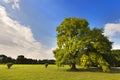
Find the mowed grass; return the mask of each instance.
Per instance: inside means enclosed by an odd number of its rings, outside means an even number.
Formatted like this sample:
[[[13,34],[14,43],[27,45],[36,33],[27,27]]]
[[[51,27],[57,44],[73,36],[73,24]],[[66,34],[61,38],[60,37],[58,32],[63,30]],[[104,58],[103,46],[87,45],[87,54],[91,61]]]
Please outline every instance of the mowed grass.
[[[120,69],[113,69],[110,73],[106,73],[98,71],[93,69],[87,70],[83,70],[81,69],[77,71],[71,71],[67,70],[69,69],[69,66],[59,67],[59,68],[55,65],[49,65],[48,68],[44,68],[46,67],[43,65],[13,65],[11,69],[7,69],[6,65],[0,65],[0,80],[120,80]]]

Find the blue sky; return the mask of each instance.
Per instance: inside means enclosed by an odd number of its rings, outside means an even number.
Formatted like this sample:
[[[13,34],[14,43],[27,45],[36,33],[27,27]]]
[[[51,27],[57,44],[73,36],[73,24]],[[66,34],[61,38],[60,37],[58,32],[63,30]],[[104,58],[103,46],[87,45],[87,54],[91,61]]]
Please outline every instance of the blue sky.
[[[0,28],[4,28],[7,27],[7,30],[10,32],[10,31],[8,28],[10,27],[14,30],[15,30],[20,33],[15,35],[21,36],[20,37],[21,40],[24,38],[26,39],[26,44],[25,44],[21,46],[25,46],[25,48],[19,48],[22,50],[18,50],[19,46],[16,50],[16,52],[11,51],[5,47],[9,47],[5,45],[9,42],[10,43],[12,42],[18,46],[21,41],[17,39],[9,41],[11,40],[6,40],[6,44],[2,45],[0,46],[1,50],[3,47],[5,50],[0,52],[2,54],[4,54],[15,57],[20,54],[22,54],[28,57],[37,58],[53,58],[52,50],[56,47],[56,28],[61,22],[64,18],[69,17],[74,17],[83,18],[87,19],[90,25],[88,25],[92,28],[94,27],[103,28],[105,29],[105,33],[104,34],[109,37],[110,40],[115,42],[113,46],[114,49],[120,49],[120,45],[118,44],[120,41],[119,35],[120,31],[120,4],[119,6],[120,1],[118,0],[1,0],[0,3],[1,9],[0,15],[4,16],[10,19],[12,21],[8,21],[9,23],[9,25],[6,23],[2,21],[4,18],[0,21],[0,22],[3,27]],[[0,36],[1,40],[0,39],[1,43],[0,44],[3,44],[3,40],[7,39],[8,37],[2,36]],[[32,42],[30,43],[36,45],[35,46],[29,45],[29,47],[25,45],[28,44],[27,40]],[[24,31],[27,31],[26,35],[19,35],[22,32],[24,33]],[[3,32],[2,30],[3,34],[7,34],[4,30]],[[11,25],[10,24],[13,24],[13,26],[17,26],[15,27],[11,27]],[[6,15],[2,13],[1,12],[5,12],[7,14]],[[34,52],[30,53],[31,49]],[[41,47],[40,48],[36,48],[38,47],[34,47],[37,46]],[[16,27],[18,26],[19,30]],[[26,36],[29,35],[30,35],[30,37]],[[21,32],[18,31],[21,30]],[[28,49],[27,50],[27,51],[24,50]],[[10,53],[7,52],[12,52]]]
[[[18,15],[20,20],[19,21],[30,26],[34,34],[34,37],[38,40],[42,41],[42,43],[47,44],[46,42],[45,42],[47,38],[54,38],[56,35],[56,26],[58,26],[63,19],[67,17],[77,17],[84,18],[88,20],[90,24],[90,27],[98,27],[103,28],[105,24],[109,22],[109,23],[117,21],[120,17],[119,0],[84,0],[35,0],[37,1],[29,0],[21,0],[20,4],[21,6],[21,12],[24,12],[20,15],[19,13]],[[55,39],[52,40],[55,41]]]

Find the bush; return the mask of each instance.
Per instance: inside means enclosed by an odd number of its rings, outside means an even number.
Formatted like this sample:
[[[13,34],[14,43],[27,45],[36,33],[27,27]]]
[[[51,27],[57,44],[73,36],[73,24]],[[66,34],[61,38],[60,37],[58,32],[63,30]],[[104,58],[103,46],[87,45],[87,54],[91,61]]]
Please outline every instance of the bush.
[[[7,63],[8,70],[9,69],[12,67],[13,63]]]
[[[45,67],[47,68],[48,67],[48,63],[45,63]]]

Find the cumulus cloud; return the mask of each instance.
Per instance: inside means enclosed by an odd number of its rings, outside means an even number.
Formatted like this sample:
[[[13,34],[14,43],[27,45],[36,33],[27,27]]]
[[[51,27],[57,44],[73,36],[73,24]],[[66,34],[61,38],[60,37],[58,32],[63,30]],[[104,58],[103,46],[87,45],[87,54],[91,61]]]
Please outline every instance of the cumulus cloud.
[[[113,43],[114,41],[113,48],[114,49],[120,49],[120,23],[107,23],[104,28],[104,34],[109,37],[109,38]]]
[[[44,58],[53,58],[52,52],[51,48],[50,50],[47,50],[47,47],[43,47],[40,42],[36,41],[30,28],[21,24],[17,21],[14,20],[9,17],[6,11],[5,7],[1,6],[0,7],[0,54],[4,54],[9,56],[16,57],[19,55],[25,55],[26,57],[37,58],[37,59],[39,58],[43,59]],[[6,2],[8,1],[10,0],[6,0]]]
[[[9,0],[2,0],[6,3],[9,3],[11,1]]]
[[[20,0],[2,0],[6,3],[10,3],[12,5],[12,9],[20,9],[20,5],[19,7]]]

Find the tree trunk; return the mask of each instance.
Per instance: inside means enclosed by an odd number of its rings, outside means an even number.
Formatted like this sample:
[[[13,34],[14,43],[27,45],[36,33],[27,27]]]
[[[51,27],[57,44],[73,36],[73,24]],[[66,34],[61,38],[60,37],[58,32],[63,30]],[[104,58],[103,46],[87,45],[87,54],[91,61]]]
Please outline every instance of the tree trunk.
[[[77,70],[75,63],[72,63],[71,66],[71,70]]]

